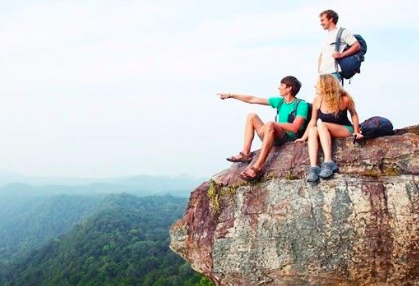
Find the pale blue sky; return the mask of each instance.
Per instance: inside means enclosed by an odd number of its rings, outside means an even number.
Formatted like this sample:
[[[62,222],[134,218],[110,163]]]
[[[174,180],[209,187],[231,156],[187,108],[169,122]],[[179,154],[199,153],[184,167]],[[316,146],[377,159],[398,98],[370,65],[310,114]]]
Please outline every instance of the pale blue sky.
[[[49,1],[45,0],[13,1],[0,0],[0,92],[2,99],[0,106],[0,169],[31,175],[54,176],[100,177],[144,174],[210,176],[230,166],[223,158],[237,153],[242,145],[244,117],[251,111],[259,113],[264,120],[273,120],[275,111],[267,107],[258,107],[234,101],[220,101],[215,94],[222,91],[252,94],[263,97],[276,96],[279,79],[290,74],[297,76],[304,84],[299,97],[312,101],[317,74],[316,67],[321,42],[325,34],[320,25],[318,14],[325,9],[335,9],[340,15],[339,25],[364,36],[368,44],[368,50],[361,74],[356,76],[350,85],[345,86],[355,99],[361,121],[376,114],[390,118],[397,128],[419,123],[419,101],[415,86],[419,72],[418,5],[414,0],[384,1],[204,1],[138,1],[94,0]],[[257,141],[254,148],[261,147]]]

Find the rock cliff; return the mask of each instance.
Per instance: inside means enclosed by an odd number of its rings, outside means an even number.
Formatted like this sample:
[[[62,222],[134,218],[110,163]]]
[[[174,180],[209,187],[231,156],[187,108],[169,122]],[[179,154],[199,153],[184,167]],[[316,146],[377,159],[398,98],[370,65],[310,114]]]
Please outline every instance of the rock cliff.
[[[419,125],[398,130],[395,135],[360,142],[354,145],[350,139],[334,140],[333,153],[340,170],[332,179],[309,185],[304,179],[309,163],[306,143],[289,143],[273,149],[264,168],[264,177],[260,182],[251,184],[241,180],[238,175],[247,165],[240,163],[232,164],[231,168],[219,173],[193,191],[184,217],[171,227],[171,249],[191,263],[192,267],[210,278],[218,285],[381,285],[419,285]]]

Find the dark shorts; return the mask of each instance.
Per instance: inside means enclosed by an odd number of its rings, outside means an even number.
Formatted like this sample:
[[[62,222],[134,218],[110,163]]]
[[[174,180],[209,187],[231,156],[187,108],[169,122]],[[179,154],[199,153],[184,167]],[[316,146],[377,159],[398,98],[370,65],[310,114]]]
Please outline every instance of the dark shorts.
[[[294,139],[292,139],[285,131],[283,135],[281,138],[277,139],[274,140],[273,145],[276,146],[282,145],[287,142],[294,141]]]
[[[278,138],[274,139],[273,145],[276,146],[282,145],[283,144],[287,142],[293,141],[296,139],[291,138],[285,131],[283,135],[281,138]],[[259,135],[260,140],[263,141],[263,137],[260,137]]]

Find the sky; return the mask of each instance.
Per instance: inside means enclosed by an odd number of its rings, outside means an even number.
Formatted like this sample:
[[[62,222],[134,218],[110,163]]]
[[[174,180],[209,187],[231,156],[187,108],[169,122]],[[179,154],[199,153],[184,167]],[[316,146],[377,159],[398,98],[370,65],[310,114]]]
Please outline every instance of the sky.
[[[331,8],[339,13],[339,25],[363,36],[369,47],[360,73],[345,87],[354,98],[361,121],[376,115],[388,117],[396,128],[419,124],[419,99],[416,85],[419,72],[419,31],[418,2],[411,0],[389,0],[313,1],[299,0],[279,1],[215,0],[211,1],[125,0],[20,0],[12,1],[0,0],[0,170],[34,176],[107,177],[139,175],[184,175],[209,177],[229,167],[225,158],[238,153],[242,149],[244,121],[248,112],[257,112],[265,122],[273,120],[276,112],[271,107],[250,105],[234,100],[219,100],[216,92],[231,92],[266,97],[277,96],[279,79],[287,75],[295,75],[304,84],[298,97],[311,101],[314,97],[314,88],[317,78],[317,61],[322,41],[326,34],[320,25],[319,12]],[[253,150],[261,147],[256,139]]]

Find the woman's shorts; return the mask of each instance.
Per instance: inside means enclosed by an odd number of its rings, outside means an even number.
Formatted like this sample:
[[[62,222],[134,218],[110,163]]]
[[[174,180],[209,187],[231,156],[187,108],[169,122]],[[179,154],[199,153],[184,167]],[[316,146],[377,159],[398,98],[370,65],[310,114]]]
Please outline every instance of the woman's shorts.
[[[351,135],[354,133],[354,129],[353,126],[349,125],[351,126],[343,125],[349,132]]]

